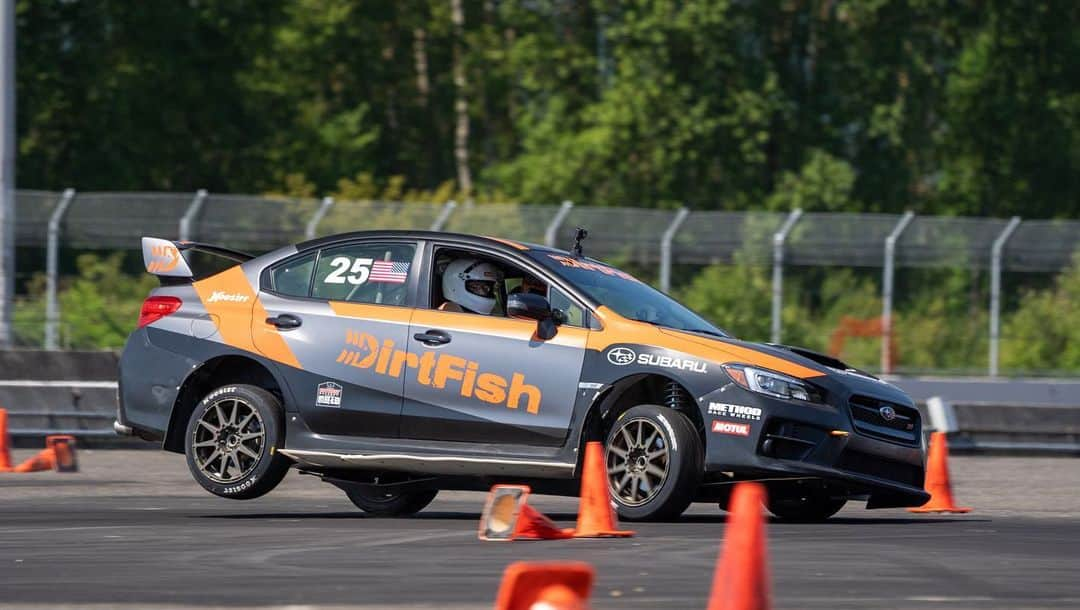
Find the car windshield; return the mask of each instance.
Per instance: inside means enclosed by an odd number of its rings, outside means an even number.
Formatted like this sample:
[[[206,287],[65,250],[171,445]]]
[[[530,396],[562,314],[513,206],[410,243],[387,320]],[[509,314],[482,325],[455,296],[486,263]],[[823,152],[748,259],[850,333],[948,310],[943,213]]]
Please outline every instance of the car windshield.
[[[728,337],[728,333],[718,328],[678,302],[625,272],[591,259],[570,257],[565,255],[542,251],[533,253],[540,262],[573,284],[596,301],[626,318],[678,330]]]

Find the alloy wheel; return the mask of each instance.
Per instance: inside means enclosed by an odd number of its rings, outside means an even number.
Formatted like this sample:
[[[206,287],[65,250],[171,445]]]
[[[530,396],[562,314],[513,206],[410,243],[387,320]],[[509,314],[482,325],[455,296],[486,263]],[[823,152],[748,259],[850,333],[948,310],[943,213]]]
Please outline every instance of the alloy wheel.
[[[241,480],[252,472],[261,458],[266,440],[265,427],[257,409],[242,399],[230,397],[217,401],[204,411],[197,423],[193,432],[192,447],[196,464],[200,471],[213,481],[220,483],[231,483]]]
[[[635,418],[618,424],[619,428],[607,448],[607,465],[609,488],[622,504],[629,506],[639,506],[646,503],[656,496],[668,476],[670,453],[665,438],[656,424],[646,418]]]

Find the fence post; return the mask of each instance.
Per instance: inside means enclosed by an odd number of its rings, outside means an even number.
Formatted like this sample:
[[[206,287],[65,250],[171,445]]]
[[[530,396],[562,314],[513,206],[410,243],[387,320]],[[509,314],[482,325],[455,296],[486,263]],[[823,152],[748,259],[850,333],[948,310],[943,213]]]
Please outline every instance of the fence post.
[[[181,218],[179,225],[179,239],[182,241],[191,241],[191,229],[195,219],[199,213],[206,199],[208,194],[205,189],[199,189],[196,193],[190,205]]]
[[[989,376],[996,377],[999,373],[1000,313],[1001,269],[1001,260],[1004,247],[1021,222],[1020,217],[1014,216],[992,244],[991,261],[990,333],[989,356]]]
[[[567,200],[563,202],[551,221],[546,228],[544,242],[547,247],[555,247],[557,238],[557,233],[563,222],[572,209],[574,205],[572,201]]]
[[[677,212],[674,218],[662,235],[660,258],[660,290],[667,294],[670,290],[670,282],[672,259],[672,244],[674,236],[689,214],[689,210],[682,206]]]
[[[74,200],[76,193],[74,189],[68,188],[63,192],[57,205],[50,217],[47,228],[46,295],[45,348],[49,350],[54,350],[58,348],[58,342],[59,308],[57,295],[58,275],[58,254],[61,223],[68,209]]]
[[[456,201],[450,200],[443,207],[438,216],[432,224],[430,228],[431,231],[440,231],[449,219],[457,205]]]
[[[892,372],[893,361],[891,357],[892,343],[892,312],[893,308],[895,251],[897,242],[902,233],[914,218],[915,214],[910,211],[906,211],[886,238],[884,248],[883,289],[882,323],[881,368],[883,373],[888,374]]]
[[[790,212],[782,226],[773,236],[773,261],[771,339],[771,343],[780,343],[782,327],[783,275],[784,244],[788,235],[803,213],[801,209],[797,208]]]
[[[322,199],[319,206],[305,227],[305,239],[314,239],[316,236],[317,227],[328,212],[330,207],[334,204],[334,198],[327,196]]]

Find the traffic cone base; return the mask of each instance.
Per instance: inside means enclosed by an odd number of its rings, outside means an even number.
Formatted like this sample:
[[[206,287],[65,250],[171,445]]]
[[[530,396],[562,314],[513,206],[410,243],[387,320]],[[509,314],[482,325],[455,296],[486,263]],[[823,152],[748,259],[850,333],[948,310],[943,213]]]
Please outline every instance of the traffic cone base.
[[[539,511],[526,503],[530,490],[529,486],[509,485],[494,485],[489,493],[481,519],[479,539],[489,541],[540,540],[563,539],[572,538],[571,531],[562,529]]]
[[[594,569],[588,564],[580,562],[516,562],[507,567],[495,602],[495,610],[533,610],[542,608],[546,610],[586,610],[595,575]]]
[[[736,484],[729,506],[729,515],[723,544],[714,574],[708,610],[769,610],[770,600],[765,519],[762,514],[762,508],[766,501],[766,490],[760,483],[743,482]]]
[[[55,468],[57,472],[65,473],[78,472],[78,467],[76,456],[76,441],[74,437],[69,435],[51,435],[46,437],[46,447],[53,450],[55,459]]]
[[[12,465],[10,451],[10,445],[7,420],[7,411],[4,409],[0,409],[0,472],[11,471]]]
[[[583,463],[579,509],[577,524],[572,537],[579,538],[595,538],[630,537],[634,535],[634,531],[618,530],[616,514],[611,502],[607,478],[607,471],[604,460],[602,443],[593,441],[587,443]]]
[[[49,470],[54,470],[56,461],[54,453],[52,449],[44,449],[34,456],[15,467],[12,472],[25,473]]]
[[[931,496],[930,500],[922,506],[908,509],[910,513],[955,513],[959,514],[971,512],[973,508],[957,506],[953,498],[947,460],[948,454],[947,438],[944,432],[932,432],[931,437],[927,471],[925,489]]]

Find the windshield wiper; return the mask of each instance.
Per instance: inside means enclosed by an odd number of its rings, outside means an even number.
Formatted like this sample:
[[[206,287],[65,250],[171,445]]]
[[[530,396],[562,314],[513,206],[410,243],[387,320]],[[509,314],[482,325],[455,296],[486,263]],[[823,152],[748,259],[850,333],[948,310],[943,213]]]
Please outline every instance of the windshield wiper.
[[[706,329],[678,329],[688,332],[698,333],[725,338],[729,337],[726,334],[712,330]]]
[[[633,318],[633,320],[645,323],[659,327],[679,331],[697,333],[720,337],[723,338],[728,338],[729,336],[723,333],[708,329],[693,329],[683,328],[666,325],[656,321],[643,319]]]

